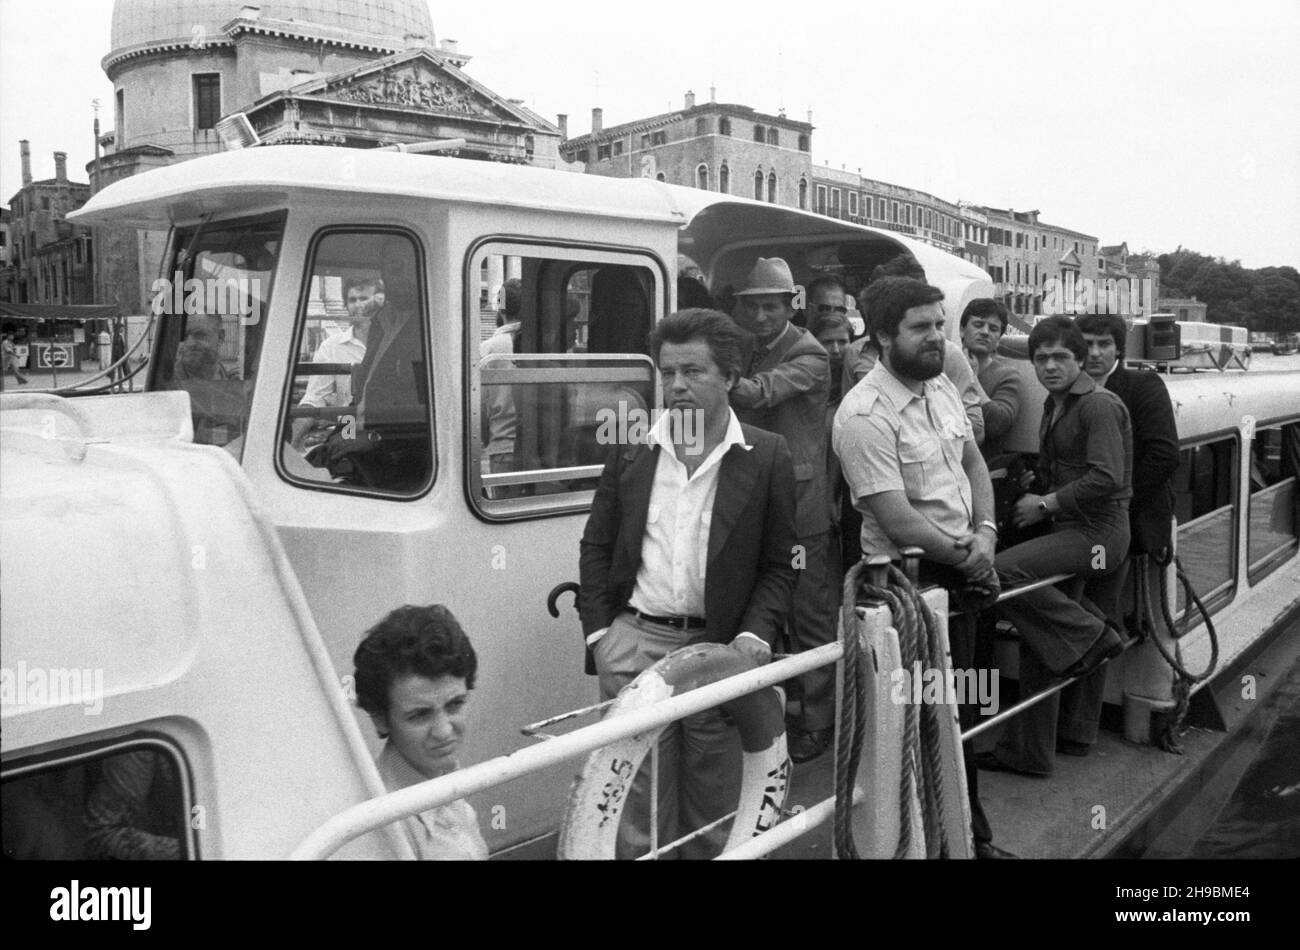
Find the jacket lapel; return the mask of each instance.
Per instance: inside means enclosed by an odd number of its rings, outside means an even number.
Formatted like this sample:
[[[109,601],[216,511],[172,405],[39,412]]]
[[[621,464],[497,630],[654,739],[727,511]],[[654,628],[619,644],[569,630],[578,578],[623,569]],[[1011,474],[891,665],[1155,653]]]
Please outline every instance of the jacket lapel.
[[[720,467],[709,530],[708,555],[708,564],[712,564],[722,549],[752,493],[757,476],[757,467],[752,458],[756,450],[734,445],[728,451]]]
[[[658,460],[658,449],[644,446],[633,446],[627,450],[624,460],[626,466],[621,476],[620,496],[624,499],[622,541],[626,547],[629,563],[636,568],[640,563],[641,547],[647,521],[649,504]]]

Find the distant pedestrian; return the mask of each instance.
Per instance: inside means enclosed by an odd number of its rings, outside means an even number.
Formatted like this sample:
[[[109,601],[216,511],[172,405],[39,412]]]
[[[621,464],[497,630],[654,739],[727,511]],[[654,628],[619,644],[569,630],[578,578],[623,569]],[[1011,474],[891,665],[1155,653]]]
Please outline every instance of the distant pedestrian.
[[[126,354],[127,344],[124,329],[120,321],[115,327],[112,339],[111,356],[112,363],[115,367],[111,376],[114,392],[120,392],[125,390],[129,372],[128,366],[124,359]],[[132,382],[131,387],[133,391],[134,386]]]
[[[0,345],[0,354],[4,366],[0,370],[0,389],[2,389],[4,381],[11,369],[20,384],[26,384],[30,381],[19,371],[16,349],[13,339],[13,334],[6,332]]]
[[[97,344],[99,368],[102,371],[108,368],[112,362],[112,338],[109,332],[105,328],[98,333],[96,340]]]

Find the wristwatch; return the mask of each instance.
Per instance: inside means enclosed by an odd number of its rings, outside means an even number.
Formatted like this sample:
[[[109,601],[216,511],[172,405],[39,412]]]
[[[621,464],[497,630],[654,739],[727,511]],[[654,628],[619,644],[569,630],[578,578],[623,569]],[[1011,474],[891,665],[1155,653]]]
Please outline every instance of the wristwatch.
[[[1037,509],[1044,514],[1048,513],[1048,505],[1046,499],[1040,499],[1037,505]]]

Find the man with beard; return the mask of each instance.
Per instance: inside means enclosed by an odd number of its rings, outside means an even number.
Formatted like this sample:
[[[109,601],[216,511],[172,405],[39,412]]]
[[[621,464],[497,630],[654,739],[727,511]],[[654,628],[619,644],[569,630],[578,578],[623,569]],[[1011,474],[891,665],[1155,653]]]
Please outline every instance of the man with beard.
[[[731,391],[731,404],[741,422],[782,435],[788,443],[795,466],[797,546],[790,554],[798,573],[790,622],[790,636],[795,650],[802,652],[834,641],[836,633],[828,553],[830,534],[826,461],[828,437],[825,418],[829,387],[829,358],[810,331],[792,325],[796,287],[788,264],[780,258],[759,258],[738,293],[737,322],[752,335],[755,343],[747,368]],[[834,668],[825,666],[799,678],[801,717],[792,730],[790,749],[793,762],[807,762],[822,754],[830,744],[834,725]]]
[[[1028,493],[1015,504],[1014,523],[1022,529],[1051,518],[1052,533],[1013,546],[997,555],[996,566],[1003,585],[1020,585],[1059,573],[1075,575],[1071,581],[1023,594],[999,604],[999,614],[1013,624],[1020,635],[1020,691],[1023,699],[1046,688],[1055,678],[1085,677],[1124,648],[1123,641],[1106,611],[1078,589],[1078,578],[1092,583],[1120,568],[1129,548],[1129,501],[1131,497],[1132,439],[1127,409],[1117,395],[1099,386],[1083,369],[1088,347],[1072,319],[1055,315],[1037,323],[1028,337],[1028,353],[1038,379],[1048,393],[1041,424],[1037,488],[1044,494]],[[975,757],[981,768],[1045,777],[1053,772],[1059,702],[1055,693],[1010,720],[995,749]]]
[[[1005,306],[992,298],[981,298],[969,302],[961,317],[960,326],[964,348],[988,401],[983,405],[984,437],[981,447],[986,462],[1004,453],[1003,441],[1014,425],[1019,415],[1023,397],[1021,377],[1014,367],[996,355],[999,342],[1006,328],[1008,314]]]
[[[993,565],[996,536],[991,482],[956,387],[943,373],[945,350],[943,292],[923,281],[904,277],[885,277],[871,283],[864,295],[870,325],[880,357],[866,377],[844,397],[833,424],[833,442],[856,506],[862,514],[861,546],[865,555],[883,554],[898,562],[901,548],[916,545],[924,550],[920,573],[922,584],[937,584],[955,592],[970,587],[997,588]],[[976,856],[984,859],[1011,856],[992,844],[992,833],[978,798],[977,776],[968,743],[964,747]],[[948,628],[954,670],[972,668],[975,649],[975,628],[970,615],[954,615]],[[978,718],[974,702],[958,705],[962,726],[969,729]]]

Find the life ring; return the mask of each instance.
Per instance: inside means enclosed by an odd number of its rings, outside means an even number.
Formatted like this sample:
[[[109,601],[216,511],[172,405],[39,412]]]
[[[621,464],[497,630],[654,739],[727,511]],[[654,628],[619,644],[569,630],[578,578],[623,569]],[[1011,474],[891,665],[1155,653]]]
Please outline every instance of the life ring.
[[[591,753],[571,789],[560,834],[558,857],[571,860],[614,860],[620,818],[636,774],[665,727],[609,744]],[[777,687],[770,687],[723,703],[720,708],[734,720],[740,736],[743,764],[739,805],[726,846],[727,850],[777,824],[789,787],[790,769],[784,723],[784,703]],[[618,695],[607,716],[620,715],[754,668],[754,662],[730,647],[713,643],[683,646],[644,671]]]

